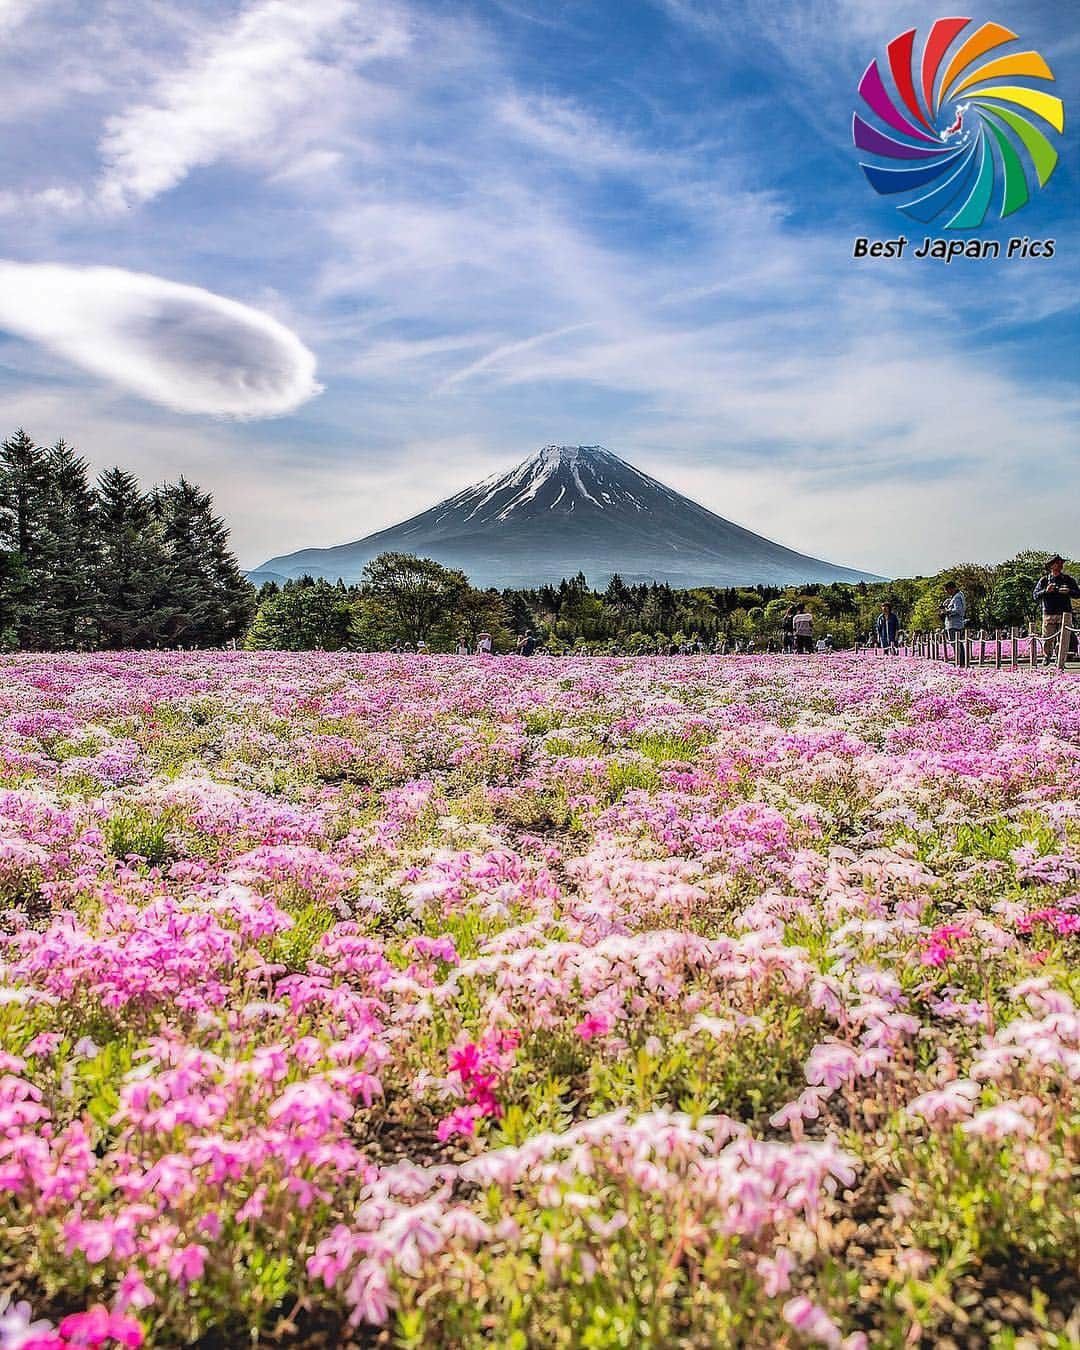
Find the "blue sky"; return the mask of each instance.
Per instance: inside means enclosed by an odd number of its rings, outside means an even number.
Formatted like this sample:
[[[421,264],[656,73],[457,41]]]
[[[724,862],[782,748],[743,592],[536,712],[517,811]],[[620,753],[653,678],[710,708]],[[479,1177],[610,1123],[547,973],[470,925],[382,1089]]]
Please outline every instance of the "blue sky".
[[[1079,415],[1080,25],[1057,0],[961,11],[1008,25],[1051,63],[1067,112],[1059,169],[1027,208],[979,238],[1055,238],[1056,258],[1034,262],[853,262],[852,238],[924,234],[866,185],[849,138],[859,76],[894,35],[956,10],[888,0],[259,0],[238,4],[149,0],[0,0],[0,76],[9,92],[0,114],[0,425],[76,441],[97,468],[119,460],[152,481],[183,472],[214,490],[247,566],[292,548],[343,542],[395,521],[550,442],[603,444],[725,515],[802,550],[878,572],[907,573],[1042,545],[1077,551],[1073,488]]]

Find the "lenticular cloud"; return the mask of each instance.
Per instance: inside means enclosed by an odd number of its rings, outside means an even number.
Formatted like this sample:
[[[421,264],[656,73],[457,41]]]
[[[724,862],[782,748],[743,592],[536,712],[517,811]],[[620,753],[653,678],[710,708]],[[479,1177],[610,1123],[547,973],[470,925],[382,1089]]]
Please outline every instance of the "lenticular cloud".
[[[267,314],[203,289],[121,269],[2,261],[0,265],[0,328],[38,342],[69,361],[144,398],[182,412],[242,418],[259,418],[287,413],[321,391],[315,379],[315,357],[293,332]]]

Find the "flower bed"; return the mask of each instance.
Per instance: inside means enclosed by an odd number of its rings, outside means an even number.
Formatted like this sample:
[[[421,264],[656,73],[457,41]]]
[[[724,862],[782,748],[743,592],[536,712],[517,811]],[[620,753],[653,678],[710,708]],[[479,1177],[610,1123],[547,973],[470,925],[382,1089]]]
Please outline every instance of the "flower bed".
[[[1070,1346],[1080,1342],[1080,1130],[1080,682],[1051,675],[829,658],[494,659],[216,653],[15,657],[0,664],[0,1283],[0,1350],[267,1342],[420,1346]]]

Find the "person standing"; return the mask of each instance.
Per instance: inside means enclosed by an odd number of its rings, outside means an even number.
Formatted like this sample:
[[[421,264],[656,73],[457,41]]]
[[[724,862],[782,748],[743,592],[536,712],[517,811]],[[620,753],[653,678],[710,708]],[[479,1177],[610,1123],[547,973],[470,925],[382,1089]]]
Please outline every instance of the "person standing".
[[[813,649],[813,615],[804,607],[794,614],[792,621],[796,653],[809,654]]]
[[[1065,615],[1069,616],[1069,627],[1071,631],[1072,601],[1080,597],[1080,590],[1075,579],[1063,571],[1064,563],[1060,556],[1055,555],[1047,564],[1047,572],[1034,587],[1034,599],[1041,605],[1043,615],[1044,663],[1049,664],[1054,660],[1065,622]]]
[[[782,648],[785,653],[789,654],[795,650],[794,631],[794,617],[798,610],[798,606],[792,604],[784,614],[782,622]]]
[[[898,654],[899,616],[893,611],[890,602],[884,602],[881,607],[881,611],[875,620],[875,632],[878,646],[888,653],[893,654]]]
[[[492,643],[492,636],[488,633],[484,632],[479,634],[477,644],[476,653],[479,655],[491,655],[493,650]]]
[[[966,645],[964,641],[964,632],[966,625],[966,603],[962,592],[954,581],[950,580],[944,584],[946,599],[941,609],[944,625],[946,642],[953,642],[957,665],[966,666]]]

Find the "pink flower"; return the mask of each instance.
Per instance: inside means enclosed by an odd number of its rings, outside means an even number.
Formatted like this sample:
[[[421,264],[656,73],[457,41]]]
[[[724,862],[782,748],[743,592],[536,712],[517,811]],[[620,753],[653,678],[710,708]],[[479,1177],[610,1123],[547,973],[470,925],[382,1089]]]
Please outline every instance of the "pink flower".
[[[783,1317],[799,1334],[812,1341],[822,1344],[834,1350],[840,1350],[842,1343],[840,1331],[824,1309],[817,1305],[808,1297],[802,1295],[788,1301],[783,1308]]]
[[[480,1051],[475,1043],[470,1042],[459,1048],[450,1052],[448,1060],[450,1071],[458,1073],[467,1082],[480,1067]]]
[[[474,1135],[478,1113],[476,1106],[467,1105],[457,1108],[446,1117],[440,1121],[437,1127],[437,1136],[440,1141],[444,1142],[455,1134],[469,1136]]]
[[[185,1287],[200,1279],[203,1275],[206,1259],[209,1253],[206,1247],[196,1243],[175,1250],[169,1260],[168,1269],[170,1277],[178,1281]]]
[[[154,1295],[145,1283],[137,1270],[131,1269],[124,1276],[119,1287],[116,1299],[116,1305],[119,1310],[123,1311],[130,1307],[137,1309],[144,1309],[155,1303]]]
[[[357,1266],[346,1292],[346,1300],[354,1307],[350,1320],[354,1325],[362,1321],[377,1325],[384,1324],[395,1301],[386,1272],[382,1265],[372,1260],[364,1260]]]
[[[1030,1137],[1034,1132],[1034,1125],[1019,1109],[1008,1103],[1003,1103],[997,1106],[985,1109],[961,1126],[964,1132],[996,1142],[1010,1137],[1021,1138]]]
[[[143,1344],[143,1334],[141,1326],[136,1320],[121,1313],[110,1313],[104,1306],[98,1305],[88,1311],[70,1315],[64,1318],[59,1327],[60,1334],[73,1346],[100,1347],[111,1341],[131,1350],[135,1350]]]
[[[595,1037],[606,1035],[610,1032],[614,1024],[614,1020],[610,1014],[590,1013],[574,1027],[574,1031],[581,1039],[587,1042]]]
[[[941,1121],[948,1122],[971,1114],[974,1102],[978,1099],[980,1091],[978,1084],[962,1079],[948,1084],[943,1088],[925,1093],[913,1099],[907,1107],[909,1114],[920,1115],[930,1123]]]
[[[790,1276],[797,1264],[787,1248],[779,1247],[772,1258],[762,1257],[758,1259],[756,1267],[757,1273],[762,1282],[762,1287],[767,1297],[774,1298],[779,1294],[787,1291],[790,1286]]]
[[[851,1047],[835,1042],[824,1042],[813,1046],[805,1071],[807,1082],[812,1086],[820,1084],[832,1092],[859,1072],[859,1055]]]
[[[925,943],[921,959],[924,966],[940,967],[949,963],[958,953],[958,943],[971,937],[970,931],[962,927],[951,925],[943,925],[932,931]]]
[[[895,1263],[898,1270],[907,1277],[920,1278],[934,1265],[934,1258],[927,1252],[918,1248],[900,1249],[895,1258]]]

